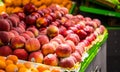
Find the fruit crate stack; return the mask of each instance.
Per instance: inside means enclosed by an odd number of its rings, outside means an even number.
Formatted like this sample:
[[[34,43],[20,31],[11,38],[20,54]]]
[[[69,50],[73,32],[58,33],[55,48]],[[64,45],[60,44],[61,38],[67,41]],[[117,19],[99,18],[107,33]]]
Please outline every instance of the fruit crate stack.
[[[53,4],[46,8],[40,10],[36,8],[33,4],[29,3],[23,7],[23,12],[18,12],[10,14],[5,13],[0,15],[0,56],[5,56],[0,58],[0,69],[4,70],[6,72],[27,72],[25,71],[34,72],[56,72],[55,69],[57,69],[57,72],[62,72],[67,71],[67,72],[71,71],[78,72],[81,66],[81,64],[88,55],[87,51],[89,51],[93,45],[97,44],[97,43],[102,41],[107,33],[107,31],[105,27],[101,24],[100,20],[96,19],[92,19],[89,17],[85,17],[82,15],[75,15],[69,14],[69,13],[68,9],[64,7],[60,7],[59,5]],[[20,63],[24,64],[25,68],[20,66],[19,68],[19,63]],[[10,60],[9,63],[5,61]]]

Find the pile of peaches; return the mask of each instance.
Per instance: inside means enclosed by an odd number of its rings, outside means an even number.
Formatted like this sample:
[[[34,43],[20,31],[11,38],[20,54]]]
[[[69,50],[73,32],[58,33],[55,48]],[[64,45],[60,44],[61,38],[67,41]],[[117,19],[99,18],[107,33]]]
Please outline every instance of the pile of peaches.
[[[68,9],[64,7],[60,7],[60,6],[54,4],[46,8],[41,10],[37,10],[34,5],[33,6],[30,2],[23,7],[24,12],[18,12],[13,14],[7,15],[9,14],[1,14],[0,17],[0,55],[2,56],[15,55],[20,59],[38,63],[42,63],[47,65],[63,67],[64,68],[70,68],[74,67],[76,63],[80,63],[82,60],[83,54],[88,50],[90,49],[86,48],[91,45],[93,41],[95,41],[97,37],[98,36],[103,34],[105,30],[105,27],[102,25],[101,24],[100,20],[96,19],[92,19],[89,17],[85,17],[79,14],[80,15],[76,15],[68,14]]]

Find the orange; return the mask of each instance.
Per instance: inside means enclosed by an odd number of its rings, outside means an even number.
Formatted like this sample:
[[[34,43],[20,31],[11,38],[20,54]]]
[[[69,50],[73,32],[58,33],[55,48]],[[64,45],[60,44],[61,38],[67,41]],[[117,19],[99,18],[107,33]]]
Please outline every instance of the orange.
[[[28,69],[33,67],[32,63],[28,62],[25,62],[24,64],[27,69],[28,67]]]
[[[6,65],[5,61],[1,61],[0,59],[0,69],[5,69]]]
[[[5,61],[6,60],[4,56],[0,56],[0,60]]]
[[[6,71],[7,72],[18,72],[18,67],[14,64],[11,64],[7,65],[5,69]]]
[[[25,65],[23,63],[20,63],[16,64],[19,70],[21,67],[25,67]]]
[[[57,68],[53,68],[51,72],[60,72],[60,69]]]
[[[22,67],[17,71],[20,72],[28,72],[29,71],[26,67]]]
[[[49,67],[45,65],[39,65],[37,68],[39,72],[43,72],[45,70],[49,70]]]
[[[7,60],[5,61],[6,65],[13,64],[13,61],[11,60]]]
[[[0,69],[0,72],[6,72],[4,70]]]
[[[15,65],[18,61],[18,57],[15,55],[9,55],[7,58],[7,60],[12,60]]]

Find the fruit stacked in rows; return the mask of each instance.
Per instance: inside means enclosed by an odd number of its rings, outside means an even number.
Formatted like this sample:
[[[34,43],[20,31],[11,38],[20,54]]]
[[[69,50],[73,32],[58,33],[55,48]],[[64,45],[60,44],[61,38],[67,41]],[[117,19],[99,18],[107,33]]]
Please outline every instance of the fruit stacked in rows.
[[[90,50],[87,47],[91,45],[93,41],[95,41],[98,35],[102,35],[104,33],[105,29],[106,28],[102,25],[101,24],[100,20],[96,19],[92,19],[89,17],[84,17],[81,15],[77,15],[73,16],[72,14],[68,14],[68,9],[61,7],[57,5],[52,5],[46,8],[41,10],[37,10],[34,5],[33,6],[30,2],[23,7],[24,12],[20,12],[9,15],[7,14],[2,14],[0,17],[0,55],[5,56],[7,56],[11,54],[16,55],[19,59],[26,60],[34,62],[41,63],[54,66],[60,66],[65,68],[69,68],[74,67],[76,63],[80,63],[82,60],[83,55],[86,50]]]
[[[17,56],[13,55],[10,55],[6,57],[6,58],[2,56],[0,56],[0,72],[60,72],[60,69],[56,68],[57,69],[54,68],[50,70],[50,67],[46,65],[41,64],[41,65],[36,66],[38,67],[33,66],[35,65],[30,62],[27,62],[19,63]]]
[[[5,4],[6,8],[6,12],[9,14],[17,12],[22,12],[23,11],[22,7],[28,3],[31,3],[35,5],[35,7],[39,9],[39,10],[45,8],[46,8],[52,4],[59,4],[60,6],[68,8],[70,11],[70,9],[72,5],[72,1],[70,0],[63,0],[65,1],[59,0],[3,0],[3,1]]]

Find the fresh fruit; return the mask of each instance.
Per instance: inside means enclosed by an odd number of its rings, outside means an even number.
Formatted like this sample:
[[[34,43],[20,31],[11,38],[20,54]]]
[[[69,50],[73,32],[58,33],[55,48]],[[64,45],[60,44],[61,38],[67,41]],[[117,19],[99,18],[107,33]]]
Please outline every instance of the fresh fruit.
[[[13,52],[13,54],[17,56],[19,59],[26,60],[28,56],[28,54],[26,50],[24,49],[15,49]]]
[[[9,31],[11,27],[9,23],[6,19],[0,19],[0,31]]]
[[[5,61],[0,60],[0,69],[5,69],[6,65]]]
[[[3,56],[7,56],[11,54],[12,54],[12,50],[10,46],[3,46],[1,47],[0,48],[0,55]]]
[[[44,62],[43,60],[44,64],[45,64],[53,66],[57,66],[58,64],[58,59],[56,55],[54,54],[49,54],[44,57]]]
[[[31,38],[34,38],[36,36],[30,31],[25,31],[24,33],[28,34]]]
[[[67,44],[60,44],[56,49],[56,55],[59,57],[66,57],[70,56],[71,52],[72,52],[71,48],[72,47]]]
[[[74,58],[75,56],[75,59],[78,61],[76,62],[81,62],[82,58],[80,54],[76,51],[71,54]]]
[[[66,36],[66,40],[70,40],[74,42],[75,46],[76,45],[80,42],[79,36],[76,34],[69,34]]]
[[[37,69],[38,69],[39,72],[42,72],[46,70],[49,70],[49,66],[45,65],[38,65]]]
[[[72,58],[68,57],[64,58],[63,57],[60,61],[59,65],[62,67],[67,68],[72,68],[75,64],[74,60]]]
[[[36,38],[39,34],[39,32],[37,28],[33,27],[29,27],[28,29],[27,27],[27,30],[32,32]]]
[[[43,53],[42,55],[41,51],[38,51],[30,53],[28,60],[32,62],[42,63],[43,61]]]
[[[51,43],[48,43],[43,45],[41,50],[42,50],[43,55],[48,55],[46,54],[54,53],[56,49],[55,47],[56,46]]]
[[[42,27],[46,27],[48,24],[48,20],[46,18],[42,17],[38,18],[36,21],[36,25],[38,28]]]
[[[37,38],[39,41],[41,45],[43,45],[49,43],[49,39],[47,35],[39,35]]]
[[[17,72],[18,71],[18,67],[14,64],[10,64],[6,66],[5,71],[8,72]]]
[[[31,52],[39,50],[41,45],[38,40],[39,39],[33,38],[31,38],[27,40],[25,44],[25,49],[29,52]]]
[[[12,60],[15,65],[18,61],[18,57],[15,55],[9,55],[8,57],[7,55],[7,60]]]
[[[11,45],[13,49],[15,49],[24,47],[26,41],[24,37],[22,36],[15,36],[15,37],[11,39]]]
[[[55,25],[50,25],[47,29],[47,35],[51,38],[52,38],[58,35],[59,33],[59,31],[58,27],[54,26]]]

